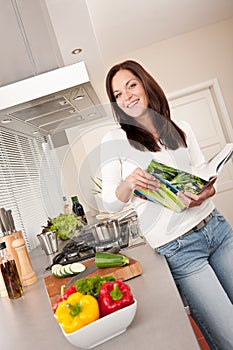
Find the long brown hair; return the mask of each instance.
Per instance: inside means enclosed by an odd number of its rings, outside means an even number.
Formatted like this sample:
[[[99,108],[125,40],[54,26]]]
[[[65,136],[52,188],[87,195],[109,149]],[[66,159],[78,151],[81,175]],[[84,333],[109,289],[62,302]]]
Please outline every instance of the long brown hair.
[[[131,60],[127,60],[112,67],[108,73],[106,79],[106,90],[113,109],[114,116],[119,123],[121,127],[126,133],[128,139],[131,145],[137,149],[144,151],[147,150],[156,152],[161,150],[159,144],[155,142],[153,135],[148,131],[143,128],[137,123],[136,119],[126,114],[117,104],[112,88],[112,79],[119,70],[128,70],[140,80],[143,86],[149,102],[148,108],[150,108],[153,113],[153,123],[159,135],[159,140],[161,144],[170,149],[176,149],[180,147],[187,147],[185,133],[171,120],[169,104],[163,91],[153,77],[137,62]]]

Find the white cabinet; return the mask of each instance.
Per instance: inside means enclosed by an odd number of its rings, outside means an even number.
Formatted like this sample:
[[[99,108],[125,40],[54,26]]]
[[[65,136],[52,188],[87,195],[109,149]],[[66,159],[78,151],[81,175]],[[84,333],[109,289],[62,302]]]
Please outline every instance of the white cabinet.
[[[63,64],[51,23],[45,5],[43,1],[33,1],[29,0],[19,1],[10,1],[0,0],[1,11],[0,12],[0,31],[1,53],[0,76],[0,86],[2,86],[45,72],[55,69]]]

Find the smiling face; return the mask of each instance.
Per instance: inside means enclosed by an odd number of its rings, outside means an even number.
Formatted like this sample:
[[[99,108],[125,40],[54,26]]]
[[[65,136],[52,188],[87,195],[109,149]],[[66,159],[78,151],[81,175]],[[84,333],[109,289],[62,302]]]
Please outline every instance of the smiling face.
[[[116,102],[121,109],[127,114],[135,118],[143,118],[147,115],[148,99],[141,81],[129,70],[121,69],[113,76],[112,81],[112,90],[115,97]]]

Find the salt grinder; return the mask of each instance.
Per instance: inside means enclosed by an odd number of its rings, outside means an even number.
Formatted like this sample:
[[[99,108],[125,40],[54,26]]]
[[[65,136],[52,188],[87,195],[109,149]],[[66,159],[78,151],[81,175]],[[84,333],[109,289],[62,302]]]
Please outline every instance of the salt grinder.
[[[20,262],[21,274],[21,279],[23,286],[28,286],[35,283],[37,279],[35,272],[33,270],[32,266],[27,250],[24,239],[16,237],[16,239],[12,241],[12,246],[15,250],[18,256],[19,262]]]

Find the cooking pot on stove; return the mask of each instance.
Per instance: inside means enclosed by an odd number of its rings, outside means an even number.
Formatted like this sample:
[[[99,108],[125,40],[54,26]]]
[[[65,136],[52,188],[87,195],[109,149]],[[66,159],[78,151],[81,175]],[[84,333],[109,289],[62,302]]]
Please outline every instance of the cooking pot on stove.
[[[76,242],[84,242],[90,246],[96,248],[96,250],[104,250],[110,248],[114,245],[118,245],[122,248],[124,248],[131,244],[132,239],[139,237],[139,229],[137,219],[137,214],[134,212],[129,213],[129,214],[119,218],[114,218],[102,221],[95,224],[90,225],[86,225],[83,227],[78,229],[75,234],[70,238]]]
[[[106,249],[116,244],[122,248],[128,246],[129,236],[129,228],[127,224],[123,231],[121,225],[118,220],[110,220],[90,225],[86,225],[78,230],[71,238],[77,242],[84,242],[90,246],[94,247],[98,250]]]
[[[119,240],[121,231],[120,230],[120,226],[118,220],[110,220],[104,222],[93,225],[92,233],[97,243],[98,242],[115,241]]]

